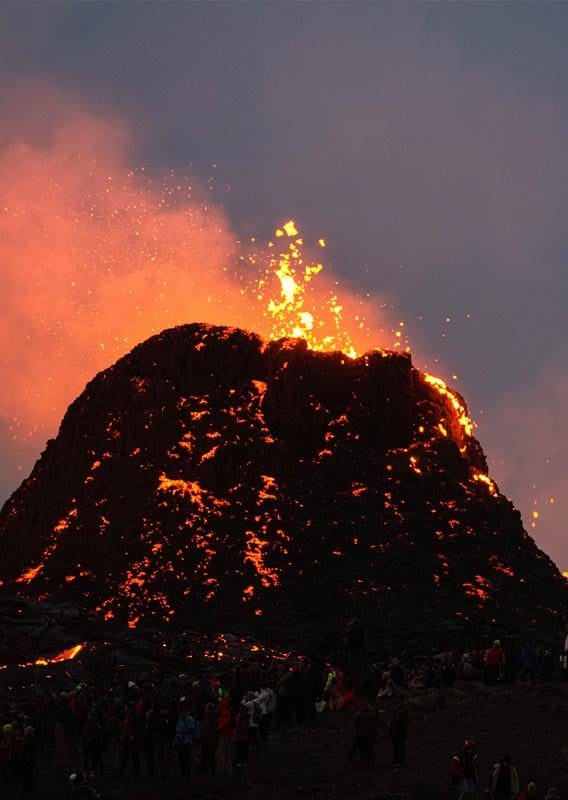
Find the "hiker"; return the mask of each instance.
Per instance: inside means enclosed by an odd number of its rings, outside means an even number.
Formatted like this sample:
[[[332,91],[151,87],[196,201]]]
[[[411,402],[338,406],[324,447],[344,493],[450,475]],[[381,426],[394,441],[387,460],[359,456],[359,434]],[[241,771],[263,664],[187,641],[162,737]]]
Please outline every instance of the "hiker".
[[[82,772],[70,774],[67,795],[70,800],[100,800],[100,795],[93,786],[89,784]]]
[[[464,652],[462,656],[461,660],[457,668],[456,675],[456,680],[472,680],[474,677],[474,670],[469,652]]]
[[[459,755],[453,757],[450,769],[451,774],[454,779],[460,786],[460,791],[459,800],[471,800],[476,792],[478,784],[478,758],[474,741],[469,739],[464,741]]]
[[[519,664],[521,681],[536,684],[536,677],[539,664],[538,654],[536,650],[531,646],[529,642],[525,642],[520,655]]]
[[[12,780],[12,774],[11,767],[15,743],[12,724],[7,723],[3,725],[2,732],[0,739],[0,781],[3,788],[8,788]]]
[[[536,784],[533,782],[529,782],[525,790],[518,796],[517,800],[537,800],[537,795]]]
[[[519,792],[519,783],[517,771],[512,765],[510,755],[504,755],[500,762],[494,765],[491,777],[490,793],[493,800],[514,800],[517,796]]]
[[[233,714],[230,708],[230,702],[228,697],[224,697],[219,704],[219,713],[217,725],[217,732],[219,740],[217,751],[217,761],[220,772],[232,772],[232,767],[231,751],[233,746],[234,726],[234,719]]]
[[[92,708],[88,713],[80,738],[80,744],[83,754],[83,771],[85,775],[89,774],[90,769],[90,776],[94,777],[95,772],[103,772],[102,758],[103,748],[103,734],[96,711]]]
[[[504,661],[504,651],[500,644],[500,640],[495,640],[491,648],[488,649],[485,655],[485,684],[488,686],[496,686],[498,682]]]
[[[24,735],[19,765],[21,778],[22,792],[22,798],[32,797],[35,789],[35,777],[34,772],[38,749],[34,728],[31,726],[24,727]]]
[[[146,776],[153,779],[155,767],[155,757],[157,742],[158,731],[160,720],[154,709],[150,708],[146,712],[144,726],[141,739],[142,751],[144,755],[146,770]]]
[[[520,657],[518,641],[510,634],[508,634],[505,639],[504,650],[504,656],[503,679],[506,684],[514,684],[516,680],[519,664],[519,657]]]
[[[141,731],[141,723],[133,704],[125,706],[121,729],[120,750],[120,760],[119,775],[123,776],[129,761],[132,760],[135,774],[139,775],[139,758],[138,753]]]
[[[398,769],[404,765],[406,760],[406,740],[408,732],[408,728],[409,716],[407,703],[403,701],[395,709],[394,715],[389,724],[389,734],[392,742],[393,752],[393,769]]]
[[[249,732],[250,724],[248,708],[245,705],[241,704],[239,711],[235,718],[235,725],[233,734],[233,738],[236,748],[236,754],[235,769],[242,769],[249,755]]]
[[[188,707],[186,698],[182,697],[179,702],[178,713],[178,719],[176,725],[176,731],[174,739],[174,744],[176,749],[181,775],[184,780],[189,780],[191,775],[191,752],[195,728],[195,721]]]
[[[205,705],[204,715],[201,732],[201,771],[212,776],[215,771],[215,754],[218,742],[218,735],[217,731],[218,717],[217,708],[215,702],[210,702]]]
[[[375,764],[375,754],[374,749],[377,736],[377,719],[375,711],[371,705],[367,703],[356,715],[354,723],[354,733],[352,742],[348,757],[350,762],[358,750],[365,765]]]
[[[161,707],[158,717],[156,728],[156,742],[155,757],[159,773],[159,777],[163,780],[167,778],[170,772],[171,746],[175,736],[176,723],[170,714],[169,709]]]

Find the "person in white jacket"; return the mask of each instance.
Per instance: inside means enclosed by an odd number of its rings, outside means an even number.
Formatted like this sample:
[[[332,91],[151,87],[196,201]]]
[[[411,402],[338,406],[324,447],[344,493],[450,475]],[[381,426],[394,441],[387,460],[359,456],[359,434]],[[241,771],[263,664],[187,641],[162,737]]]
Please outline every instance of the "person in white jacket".
[[[519,793],[519,781],[516,768],[512,764],[510,755],[505,755],[499,763],[495,764],[492,771],[490,791],[492,800],[513,800]]]

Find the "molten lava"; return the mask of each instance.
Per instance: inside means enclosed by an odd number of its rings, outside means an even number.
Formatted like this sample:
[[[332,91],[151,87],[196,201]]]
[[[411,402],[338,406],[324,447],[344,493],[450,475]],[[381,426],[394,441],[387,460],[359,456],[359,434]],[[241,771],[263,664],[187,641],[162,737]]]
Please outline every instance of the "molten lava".
[[[444,384],[412,367],[410,354],[376,349],[357,357],[311,350],[303,338],[264,341],[255,334],[234,328],[189,325],[161,332],[94,378],[69,409],[59,431],[29,477],[2,510],[0,548],[6,592],[21,591],[40,599],[66,600],[133,628],[148,621],[213,630],[233,629],[283,642],[349,614],[392,631],[410,631],[457,618],[461,624],[499,619],[511,626],[537,618],[542,627],[554,626],[566,592],[566,583],[522,528],[519,515],[488,476],[484,455],[468,424],[465,402]]]

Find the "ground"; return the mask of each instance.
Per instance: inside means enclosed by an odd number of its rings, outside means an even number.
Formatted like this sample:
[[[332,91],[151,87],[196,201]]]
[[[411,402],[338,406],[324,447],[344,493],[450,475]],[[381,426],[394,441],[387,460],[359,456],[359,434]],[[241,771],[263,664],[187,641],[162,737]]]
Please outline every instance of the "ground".
[[[480,766],[480,796],[488,784],[491,767],[503,754],[510,753],[518,770],[522,789],[530,779],[537,784],[540,799],[550,785],[558,786],[561,798],[568,795],[568,684],[524,685],[491,689],[476,684],[446,691],[429,691],[411,700],[411,719],[407,748],[407,765],[401,770],[393,771],[386,721],[388,710],[383,710],[377,749],[377,765],[373,768],[364,766],[360,761],[347,762],[354,714],[325,711],[304,726],[277,731],[259,756],[252,755],[242,776],[211,779],[196,772],[189,787],[174,779],[166,783],[128,776],[120,778],[110,774],[94,782],[103,797],[114,800],[175,800],[235,798],[285,800],[441,800],[456,800],[460,792],[450,784],[447,765],[465,737],[477,742]],[[64,797],[68,775],[80,764],[78,755],[68,765],[48,768],[43,762],[39,763],[36,800],[59,800]],[[3,800],[19,798],[19,792],[14,788]]]

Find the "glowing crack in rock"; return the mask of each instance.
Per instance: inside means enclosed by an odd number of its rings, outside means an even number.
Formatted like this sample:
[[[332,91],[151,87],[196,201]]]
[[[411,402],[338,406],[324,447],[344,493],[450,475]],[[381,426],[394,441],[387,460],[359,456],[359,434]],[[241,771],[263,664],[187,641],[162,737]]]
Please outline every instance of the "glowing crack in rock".
[[[490,495],[494,496],[498,496],[498,491],[496,485],[489,476],[475,471],[472,475],[474,481],[479,482],[485,485]]]

